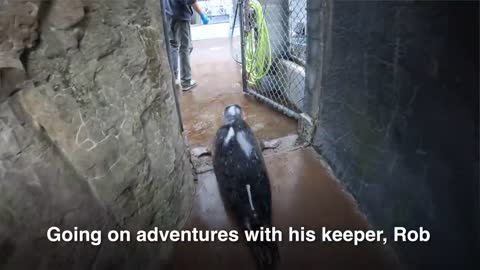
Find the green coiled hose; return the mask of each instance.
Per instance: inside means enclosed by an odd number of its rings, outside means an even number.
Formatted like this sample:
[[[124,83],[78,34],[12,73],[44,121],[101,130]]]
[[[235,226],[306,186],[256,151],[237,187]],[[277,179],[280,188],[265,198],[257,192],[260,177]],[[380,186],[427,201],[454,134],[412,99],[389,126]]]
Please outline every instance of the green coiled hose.
[[[256,0],[249,0],[250,8],[254,11],[256,20],[256,27],[252,27],[249,32],[245,33],[245,49],[246,71],[248,75],[248,84],[255,86],[268,72],[272,63],[272,52],[269,34],[262,7],[260,3]]]

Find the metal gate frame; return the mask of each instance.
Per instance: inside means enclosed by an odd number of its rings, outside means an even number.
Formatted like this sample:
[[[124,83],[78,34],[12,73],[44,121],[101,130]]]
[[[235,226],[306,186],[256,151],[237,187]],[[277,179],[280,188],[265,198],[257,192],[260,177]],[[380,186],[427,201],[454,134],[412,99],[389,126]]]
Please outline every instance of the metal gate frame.
[[[283,100],[274,100],[274,95],[267,95],[261,91],[259,91],[250,85],[247,71],[246,56],[246,37],[248,18],[252,16],[248,15],[249,9],[249,4],[250,0],[238,0],[239,9],[240,25],[241,52],[242,64],[242,80],[243,90],[245,94],[251,96],[281,112],[288,116],[300,121],[305,119],[306,116],[303,112],[304,107],[300,109],[286,106],[288,100],[283,93]],[[289,61],[302,67],[305,69],[305,61],[296,56],[291,55],[287,51]],[[279,85],[283,84],[288,84],[288,78],[280,78],[276,83]],[[283,20],[288,23],[287,27],[287,31],[290,31],[290,12],[285,15],[289,16],[288,20]],[[281,93],[289,89],[275,89],[275,90]],[[305,76],[302,81],[305,88]],[[263,10],[264,14],[265,10]]]

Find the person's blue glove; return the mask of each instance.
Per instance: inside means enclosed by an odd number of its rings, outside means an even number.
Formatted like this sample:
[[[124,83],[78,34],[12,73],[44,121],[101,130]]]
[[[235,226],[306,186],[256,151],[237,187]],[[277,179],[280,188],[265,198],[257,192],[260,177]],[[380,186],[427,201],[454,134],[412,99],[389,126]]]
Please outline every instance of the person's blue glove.
[[[207,15],[204,13],[200,15],[201,19],[203,23],[203,24],[207,24],[209,23],[209,19]]]

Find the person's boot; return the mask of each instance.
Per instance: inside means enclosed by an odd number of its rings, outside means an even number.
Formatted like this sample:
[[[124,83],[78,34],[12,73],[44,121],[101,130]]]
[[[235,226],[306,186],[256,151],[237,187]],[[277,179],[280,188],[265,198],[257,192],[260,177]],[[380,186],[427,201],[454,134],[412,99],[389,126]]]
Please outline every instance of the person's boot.
[[[184,91],[188,91],[192,89],[198,85],[196,81],[195,80],[191,80],[188,82],[182,82],[181,84],[183,92]]]

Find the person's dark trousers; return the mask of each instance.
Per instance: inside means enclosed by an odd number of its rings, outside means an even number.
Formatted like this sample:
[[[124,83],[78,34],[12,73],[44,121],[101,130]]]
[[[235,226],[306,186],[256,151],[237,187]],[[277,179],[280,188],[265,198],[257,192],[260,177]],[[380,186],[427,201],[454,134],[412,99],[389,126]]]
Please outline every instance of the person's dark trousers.
[[[178,63],[180,58],[180,69],[181,81],[182,85],[187,85],[191,83],[191,74],[190,55],[193,49],[191,40],[190,23],[189,21],[182,20],[176,19],[168,15],[167,14],[168,36],[170,44],[171,63],[175,78],[178,78],[178,70],[179,72]]]

